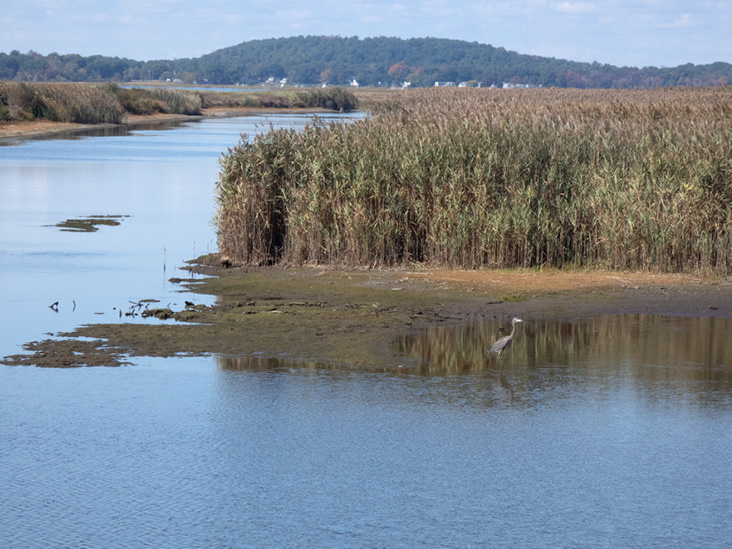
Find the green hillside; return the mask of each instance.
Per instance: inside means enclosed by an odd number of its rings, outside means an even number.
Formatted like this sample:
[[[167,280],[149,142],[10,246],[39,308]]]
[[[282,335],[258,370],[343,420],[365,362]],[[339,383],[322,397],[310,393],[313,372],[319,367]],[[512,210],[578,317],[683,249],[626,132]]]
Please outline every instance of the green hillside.
[[[31,81],[90,81],[175,80],[223,85],[237,84],[252,85],[272,80],[276,83],[286,79],[287,84],[320,84],[347,85],[355,79],[360,85],[378,86],[401,85],[405,80],[417,86],[433,86],[437,81],[501,86],[505,83],[538,86],[586,88],[652,88],[666,86],[698,86],[732,84],[732,64],[721,62],[705,65],[688,64],[670,68],[643,67],[620,67],[597,63],[586,63],[522,54],[491,45],[465,41],[433,38],[404,39],[387,37],[363,38],[349,37],[299,36],[295,37],[248,41],[195,58],[187,59],[144,61],[98,56],[84,57],[72,54],[0,53],[0,79]]]

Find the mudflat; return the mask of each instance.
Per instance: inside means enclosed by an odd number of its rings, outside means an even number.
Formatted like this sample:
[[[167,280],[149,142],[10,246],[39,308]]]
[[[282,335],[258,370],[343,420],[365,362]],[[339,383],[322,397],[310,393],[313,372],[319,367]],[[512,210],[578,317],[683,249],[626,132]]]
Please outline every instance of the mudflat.
[[[42,119],[27,121],[0,122],[0,144],[4,141],[15,141],[21,139],[36,139],[46,137],[76,133],[120,126],[116,124],[85,124],[58,122]],[[202,117],[174,114],[157,114],[145,116],[127,116],[124,126],[135,127],[160,121],[193,120]]]
[[[142,127],[159,122],[169,122],[193,120],[204,118],[217,118],[243,116],[267,113],[291,113],[330,112],[311,108],[291,108],[287,109],[265,108],[251,108],[217,107],[216,108],[204,109],[201,115],[166,114],[162,113],[150,115],[127,115],[123,124],[84,124],[57,122],[43,119],[28,121],[18,121],[0,122],[0,144],[21,139],[34,139],[65,134],[71,134],[113,127],[124,126],[131,128]]]
[[[190,303],[180,310],[147,308],[143,313],[167,320],[161,324],[95,324],[83,326],[57,340],[30,342],[25,347],[30,353],[0,359],[5,364],[49,366],[80,366],[134,364],[142,356],[158,357],[218,354],[229,356],[289,357],[295,359],[377,370],[399,368],[403,359],[391,352],[390,343],[397,337],[414,333],[436,325],[450,326],[481,318],[509,321],[516,314],[528,322],[534,319],[574,320],[602,314],[651,314],[677,316],[703,316],[732,318],[732,280],[680,274],[550,270],[505,271],[482,270],[464,271],[425,268],[356,270],[313,267],[284,268],[278,267],[224,268],[216,254],[199,258],[187,268],[192,272],[206,274],[211,278],[172,279],[200,293],[218,296],[212,307]]]

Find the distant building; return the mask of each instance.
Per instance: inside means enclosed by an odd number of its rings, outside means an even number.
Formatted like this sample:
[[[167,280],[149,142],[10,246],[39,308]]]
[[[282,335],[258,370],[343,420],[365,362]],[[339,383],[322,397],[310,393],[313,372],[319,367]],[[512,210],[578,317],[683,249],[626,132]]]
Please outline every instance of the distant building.
[[[532,89],[540,87],[534,84],[521,84],[517,83],[503,82],[502,87],[502,88],[507,89]]]
[[[435,81],[435,87],[454,87],[456,86],[455,82],[448,81],[444,82],[437,81],[436,83]]]

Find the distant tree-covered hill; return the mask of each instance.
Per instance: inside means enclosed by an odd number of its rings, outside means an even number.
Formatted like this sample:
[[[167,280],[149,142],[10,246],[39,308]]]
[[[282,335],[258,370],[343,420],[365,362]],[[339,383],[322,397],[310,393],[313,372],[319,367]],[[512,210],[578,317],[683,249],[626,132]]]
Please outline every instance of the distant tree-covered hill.
[[[431,38],[405,39],[385,37],[369,38],[347,37],[299,36],[295,37],[249,41],[196,58],[171,60],[141,61],[112,57],[27,53],[0,53],[0,79],[32,81],[86,81],[179,80],[183,82],[207,82],[211,84],[257,84],[272,78],[277,82],[285,78],[289,84],[322,84],[345,85],[355,80],[361,85],[398,85],[406,81],[418,86],[431,86],[438,82],[469,82],[500,86],[506,83],[546,86],[588,88],[649,88],[665,86],[688,86],[732,84],[732,64],[721,62],[705,65],[688,64],[670,68],[643,67],[620,67],[596,63],[586,63],[522,54],[485,44],[455,40]]]

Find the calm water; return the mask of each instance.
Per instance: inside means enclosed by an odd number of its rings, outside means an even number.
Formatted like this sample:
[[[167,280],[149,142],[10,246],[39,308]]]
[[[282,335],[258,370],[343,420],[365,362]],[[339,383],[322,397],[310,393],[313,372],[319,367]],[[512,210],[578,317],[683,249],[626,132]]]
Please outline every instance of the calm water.
[[[158,299],[163,306],[183,303],[185,299],[204,303],[207,298],[181,293],[181,286],[168,282],[168,278],[188,276],[178,269],[189,259],[216,250],[216,237],[212,221],[215,210],[214,184],[218,176],[220,154],[237,144],[241,133],[252,135],[276,127],[301,127],[313,119],[308,115],[281,115],[277,116],[212,119],[176,125],[162,125],[146,131],[100,131],[96,137],[26,141],[14,146],[0,146],[0,301],[6,321],[0,339],[0,357],[21,351],[20,344],[91,322],[130,321],[128,317],[119,317],[120,310],[127,312],[133,300]],[[100,215],[122,216],[119,226],[102,226],[94,233],[61,231],[56,225],[67,220]],[[326,120],[361,116],[357,114],[322,117]],[[58,313],[47,307],[58,301]]]
[[[92,547],[728,547],[732,529],[732,320],[628,315],[562,323],[531,319],[519,327],[514,345],[497,361],[482,354],[508,323],[478,321],[453,329],[438,329],[394,342],[393,351],[404,357],[404,369],[386,373],[347,371],[314,364],[236,357],[141,359],[131,367],[70,369],[0,367],[0,548]],[[0,149],[0,299],[4,317],[0,353],[16,352],[21,342],[86,322],[115,320],[115,312],[129,300],[148,298],[176,301],[193,297],[166,281],[183,261],[216,246],[210,221],[219,152],[236,143],[238,133],[266,129],[268,121],[211,120],[128,135],[34,142]],[[102,226],[94,233],[65,232],[51,226],[72,217],[126,214],[119,226]],[[281,120],[282,124],[303,124],[303,118]],[[58,314],[47,308],[59,300]]]

